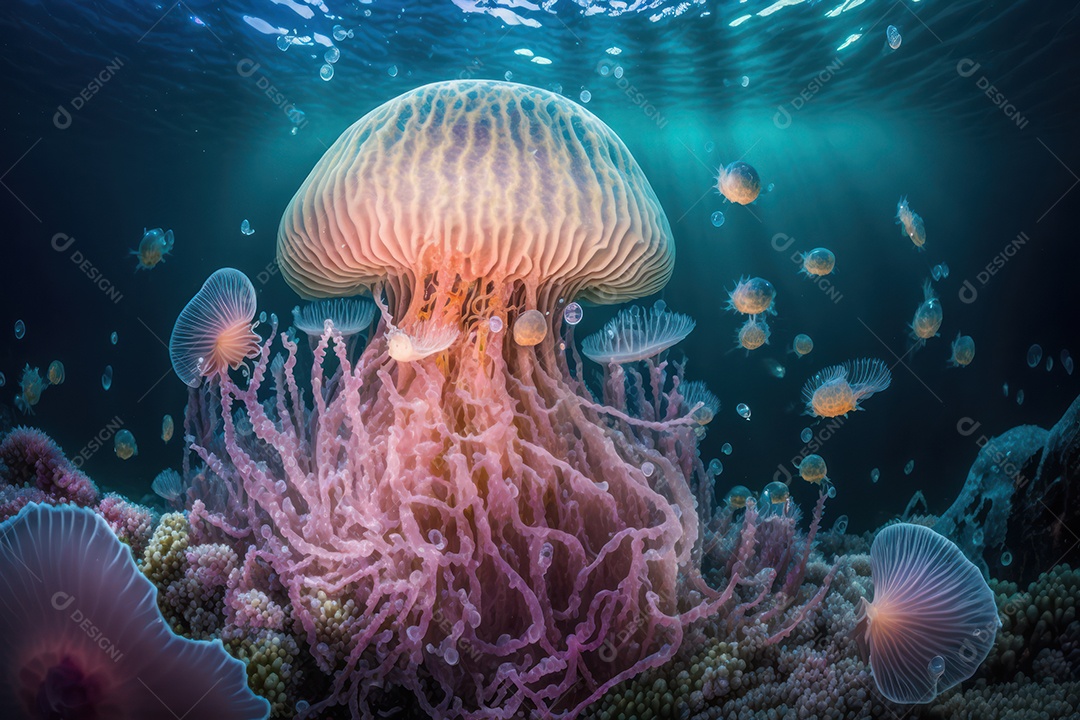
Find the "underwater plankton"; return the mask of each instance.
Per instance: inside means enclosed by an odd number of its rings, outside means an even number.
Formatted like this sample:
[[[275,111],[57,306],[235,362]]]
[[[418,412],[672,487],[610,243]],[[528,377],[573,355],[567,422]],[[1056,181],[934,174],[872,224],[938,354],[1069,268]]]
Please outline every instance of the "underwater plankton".
[[[293,325],[301,332],[310,337],[321,337],[325,329],[325,320],[330,320],[334,328],[344,339],[369,329],[378,308],[373,301],[365,298],[330,298],[316,301],[302,307],[296,306],[293,310]]]
[[[399,362],[411,362],[420,360],[448,349],[459,338],[460,332],[457,327],[437,324],[431,319],[416,324],[409,332],[394,326],[387,331],[387,344],[389,356]]]
[[[806,403],[805,414],[821,417],[836,417],[861,409],[860,402],[889,387],[891,380],[891,372],[881,359],[859,359],[823,369],[809,379],[803,387],[803,398]]]
[[[245,359],[255,357],[259,352],[260,337],[253,332],[252,322],[256,309],[256,295],[252,282],[241,272],[231,268],[222,268],[213,273],[181,312],[174,326],[169,345],[170,356],[174,370],[183,382],[192,387],[198,387],[204,378],[226,373],[229,368],[237,369]]]
[[[989,652],[1000,624],[994,595],[979,571],[952,542],[925,526],[901,523],[886,527],[875,537],[871,550],[871,570],[874,587],[874,601],[862,600],[855,638],[863,655],[868,658],[877,687],[886,698],[896,703],[923,703],[972,676]]]
[[[648,310],[636,305],[623,309],[598,332],[586,337],[582,343],[582,353],[596,362],[617,364],[634,362],[653,357],[684,339],[695,327],[695,321],[687,315],[667,311],[664,301],[658,301]]]

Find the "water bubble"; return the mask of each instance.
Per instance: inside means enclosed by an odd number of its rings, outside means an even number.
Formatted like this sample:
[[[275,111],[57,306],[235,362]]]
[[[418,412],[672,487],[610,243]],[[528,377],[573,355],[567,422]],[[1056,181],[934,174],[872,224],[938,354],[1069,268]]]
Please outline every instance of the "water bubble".
[[[873,468],[870,474],[870,476],[872,483],[877,483],[880,478],[880,472],[878,468]]]
[[[900,47],[902,39],[899,31],[894,25],[888,25],[886,32],[886,38],[889,45],[894,51]]]
[[[722,474],[724,468],[722,462],[718,459],[714,459],[710,461],[708,470],[711,475],[716,476]]]
[[[453,666],[457,664],[459,660],[459,654],[457,650],[451,647],[446,649],[443,655],[443,658],[448,665]]]
[[[715,143],[712,141],[706,141],[704,148],[706,153],[712,153],[715,149]]]
[[[1071,376],[1073,372],[1074,368],[1074,362],[1072,358],[1066,354],[1063,358],[1062,361],[1063,366],[1067,374]]]
[[[749,406],[744,403],[739,403],[736,409],[738,414],[746,420],[750,420],[751,414],[751,410]]]
[[[740,83],[743,88],[748,87],[750,80],[748,76],[745,75],[740,78]]]
[[[1034,368],[1042,361],[1043,353],[1041,346],[1037,344],[1033,344],[1028,350],[1027,357],[1027,362],[1030,368]]]
[[[320,69],[319,75],[322,80],[327,81],[331,80],[334,75],[334,69],[332,65],[328,64],[324,64]]]
[[[647,461],[642,464],[641,469],[643,475],[647,478],[652,476],[655,470],[655,466],[650,462]]]
[[[1018,405],[1022,405],[1024,401],[1024,393],[1023,389],[1019,389],[1016,394],[1016,401]]]
[[[564,309],[563,316],[566,323],[573,326],[579,324],[583,317],[583,310],[580,304],[576,302],[570,302]]]
[[[833,532],[840,534],[844,534],[847,529],[849,521],[848,516],[844,515],[840,515],[836,520],[833,527]]]
[[[1005,383],[1004,383],[1002,388],[1004,397],[1008,397],[1009,393],[1009,387],[1007,382]]]
[[[336,63],[340,58],[340,49],[334,46],[332,46],[325,52],[324,57],[325,61],[330,64]]]
[[[910,475],[914,468],[915,462],[913,459],[908,461],[904,468],[905,475]]]
[[[101,378],[102,387],[107,391],[111,388],[113,377],[113,369],[111,365],[106,365],[106,366]]]
[[[944,673],[945,666],[944,659],[941,655],[936,655],[928,662],[928,670],[933,676],[938,677]]]
[[[836,494],[836,490],[835,486],[830,483],[826,489],[826,493],[827,497],[831,498],[835,498]]]
[[[501,317],[497,316],[492,316],[489,320],[489,328],[491,332],[496,333],[500,332],[504,328],[504,323]]]
[[[1002,553],[1000,561],[1002,566],[1008,566],[1012,563],[1013,559],[1011,552],[1006,550]]]
[[[297,714],[301,714],[307,711],[310,706],[308,702],[304,700],[298,700],[295,707]]]
[[[513,77],[513,75],[512,71],[507,70],[504,74],[504,79],[507,81],[511,81]]]
[[[344,40],[349,34],[347,30],[343,26],[339,25],[335,25],[332,32],[334,41],[339,41]]]
[[[580,94],[579,98],[582,103],[587,103],[591,101],[592,96],[590,91],[583,89]]]
[[[598,73],[603,77],[607,77],[611,72],[611,67],[605,62],[598,65]]]
[[[115,331],[111,333],[110,337],[110,341],[112,345],[116,345],[118,342],[118,333]]]
[[[620,66],[615,66],[613,72],[613,76],[617,79],[621,79],[624,74],[624,69]]]
[[[16,339],[22,339],[25,335],[25,323],[20,319],[16,321],[14,327],[14,331]]]
[[[804,443],[809,443],[813,436],[812,430],[808,427],[803,429],[800,435],[800,440]]]
[[[725,217],[722,211],[717,210],[711,214],[711,221],[714,227],[721,227],[725,221]]]
[[[398,67],[395,65],[391,65],[387,70],[388,75],[391,77],[396,77],[398,74]]]
[[[731,443],[724,443],[720,451],[725,455],[731,455],[733,449]]]
[[[279,35],[276,40],[277,46],[281,51],[287,51],[291,45],[294,39],[294,36],[288,35]]]
[[[248,236],[254,234],[255,230],[251,228],[250,223],[247,219],[244,219],[241,224],[240,229],[243,235]]]
[[[1046,359],[1046,365],[1045,363],[1046,371],[1049,372],[1052,370],[1054,362],[1053,363],[1053,358],[1048,356]]]
[[[775,187],[775,183],[770,182],[765,189],[766,193],[770,193],[774,191]]]

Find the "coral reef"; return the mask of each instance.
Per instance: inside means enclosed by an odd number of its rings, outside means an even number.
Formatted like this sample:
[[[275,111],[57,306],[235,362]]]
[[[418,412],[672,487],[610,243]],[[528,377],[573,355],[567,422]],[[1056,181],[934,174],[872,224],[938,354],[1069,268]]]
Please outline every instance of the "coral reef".
[[[88,476],[76,467],[49,436],[35,428],[17,427],[6,434],[0,442],[0,520],[10,517],[30,502],[46,502],[50,504],[72,504],[82,506],[93,506],[99,499],[98,489]]]

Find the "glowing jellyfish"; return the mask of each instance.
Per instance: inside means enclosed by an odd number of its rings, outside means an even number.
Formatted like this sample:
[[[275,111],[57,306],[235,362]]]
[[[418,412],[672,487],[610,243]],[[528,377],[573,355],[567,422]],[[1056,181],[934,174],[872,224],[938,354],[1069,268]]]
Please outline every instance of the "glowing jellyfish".
[[[247,276],[231,267],[215,271],[181,312],[174,325],[169,345],[170,356],[174,371],[183,382],[191,387],[198,387],[206,377],[212,377],[226,373],[229,368],[238,369],[245,359],[258,356],[260,337],[253,332],[252,325],[256,310],[256,296],[254,288]]]
[[[320,300],[307,304],[302,308],[298,306],[293,308],[293,325],[309,338],[309,343],[313,348],[325,332],[327,320],[331,323],[335,331],[345,339],[349,352],[355,346],[358,335],[369,330],[378,308],[372,300],[365,298],[332,298]],[[265,311],[260,316],[260,322],[265,322]]]
[[[900,522],[880,530],[871,547],[871,571],[874,588],[874,601],[862,600],[855,636],[864,659],[868,659],[877,688],[888,700],[898,703],[924,703],[972,676],[990,651],[1000,624],[995,597],[978,568],[951,542],[928,527]]]
[[[750,165],[741,161],[736,161],[718,170],[717,182],[716,186],[718,191],[731,202],[743,205],[749,204],[756,200],[761,190],[761,182],[757,171]]]
[[[826,463],[820,455],[814,454],[809,454],[802,458],[796,466],[801,478],[806,481],[815,484],[819,484],[828,480]]]
[[[1000,558],[1000,562],[1003,567],[1010,566],[1013,560],[1013,557],[1010,551],[1004,550]]]
[[[101,383],[104,390],[106,391],[110,390],[113,380],[113,369],[111,365],[106,365],[106,366],[101,377]]]
[[[872,468],[870,475],[871,482],[876,484],[880,478],[880,470],[877,468]]]
[[[1025,398],[1025,394],[1023,389],[1019,389],[1016,394],[1016,401],[1017,405],[1022,405]]]
[[[726,496],[725,501],[728,507],[733,510],[743,508],[746,506],[748,498],[752,497],[751,491],[744,486],[738,485],[730,489]]]
[[[790,497],[790,492],[788,487],[785,483],[778,481],[774,481],[767,484],[763,490],[761,495],[763,502],[773,505],[783,505]]]
[[[2,387],[6,385],[6,375],[2,372],[0,372],[0,387]]]
[[[792,350],[800,357],[807,355],[813,350],[814,344],[812,339],[807,334],[798,334],[794,339],[792,345]]]
[[[712,213],[711,218],[711,222],[713,226],[718,228],[722,226],[725,221],[725,217],[722,211],[717,210]]]
[[[584,315],[582,307],[578,302],[571,302],[564,307],[563,318],[568,325],[575,326],[580,323]]]
[[[762,363],[768,373],[775,378],[782,379],[786,374],[786,369],[783,365],[773,358],[763,358]]]
[[[720,402],[716,395],[712,393],[702,381],[688,381],[679,386],[679,391],[683,398],[684,412],[690,413],[693,419],[700,425],[706,425],[711,422],[720,408]]]
[[[1043,355],[1043,350],[1039,344],[1034,344],[1029,347],[1027,354],[1027,363],[1029,367],[1034,368],[1041,362]]]
[[[24,414],[34,414],[33,407],[37,404],[48,385],[42,377],[38,368],[31,368],[27,363],[21,375],[19,391],[15,399],[15,406]]]
[[[246,219],[244,219],[241,224],[240,228],[242,235],[249,236],[255,233],[255,230],[251,227],[250,222]]]
[[[20,319],[15,322],[14,328],[14,332],[16,339],[21,340],[25,335],[26,330],[24,321]]]
[[[118,341],[118,333],[114,331],[113,331],[110,336],[110,341],[112,345],[117,345]]]
[[[915,464],[914,459],[910,459],[906,464],[904,468],[904,475],[910,475],[913,471]]]
[[[737,413],[743,418],[749,421],[751,417],[751,408],[745,403],[739,403],[736,408]]]
[[[828,249],[819,247],[814,249],[807,253],[803,254],[800,272],[807,276],[826,276],[833,272],[835,265],[835,255]]]
[[[721,452],[725,455],[731,455],[733,451],[733,447],[732,447],[731,443],[724,443],[721,448]],[[742,414],[741,410],[739,414]],[[740,407],[745,407],[744,405]]]
[[[597,363],[628,363],[653,357],[684,339],[695,328],[695,321],[685,314],[668,312],[663,301],[657,301],[651,309],[646,310],[637,305],[623,309],[598,332],[585,338],[582,344],[582,353]]]
[[[165,260],[165,255],[170,253],[174,244],[174,238],[172,229],[164,233],[159,227],[151,230],[144,230],[144,235],[137,249],[129,253],[137,257],[136,270],[149,270]]]
[[[922,218],[911,210],[905,196],[900,199],[897,206],[896,220],[901,227],[901,232],[904,236],[908,237],[919,250],[925,250],[924,246],[926,241],[926,235],[924,225]]]
[[[115,453],[120,459],[125,460],[130,459],[138,454],[137,444],[134,436],[128,429],[121,429],[114,437],[114,449]]]
[[[975,345],[974,341],[970,336],[962,335],[958,332],[956,339],[952,342],[949,364],[952,367],[963,367],[969,365],[973,359],[975,354]]]
[[[548,334],[548,325],[543,313],[535,309],[530,309],[521,314],[515,321],[512,329],[513,339],[519,346],[531,347],[540,344]]]
[[[161,438],[163,442],[168,443],[171,439],[174,433],[174,422],[172,416],[166,413],[163,418],[162,423]]]
[[[54,360],[49,366],[47,371],[47,375],[50,385],[58,385],[64,382],[65,378],[65,368],[62,362],[58,360]]]
[[[860,402],[889,387],[891,380],[891,374],[884,362],[879,359],[862,359],[828,367],[818,372],[807,381],[803,389],[803,398],[806,403],[806,414],[819,417],[836,417],[861,409]]]
[[[403,329],[394,327],[389,329],[386,336],[388,353],[391,358],[399,362],[414,362],[445,351],[458,339],[460,332],[457,327],[442,325],[429,320],[417,323],[407,331]]]
[[[898,29],[894,25],[889,25],[886,30],[886,37],[889,47],[893,50],[898,49],[901,45],[902,38]]]
[[[735,288],[730,292],[727,308],[743,314],[755,315],[767,312],[776,315],[774,301],[776,293],[775,289],[770,282],[760,277],[748,278],[743,277],[737,282]]]
[[[163,499],[171,503],[177,501],[181,498],[184,488],[183,480],[180,474],[175,470],[170,468],[162,471],[155,477],[151,484],[151,488],[153,492]]]
[[[722,462],[719,459],[715,458],[710,461],[708,468],[708,473],[714,477],[723,473],[724,467]]]
[[[840,534],[845,534],[848,527],[849,520],[847,515],[841,515],[835,520],[833,527],[833,532]]]
[[[943,320],[943,309],[940,301],[934,292],[928,278],[923,285],[924,299],[917,309],[910,327],[912,332],[912,336],[916,341],[918,345],[924,344],[926,340],[937,335]]]
[[[744,323],[739,330],[737,334],[737,344],[748,351],[756,349],[768,343],[768,339],[771,333],[769,328],[763,317],[759,316],[750,316]]]

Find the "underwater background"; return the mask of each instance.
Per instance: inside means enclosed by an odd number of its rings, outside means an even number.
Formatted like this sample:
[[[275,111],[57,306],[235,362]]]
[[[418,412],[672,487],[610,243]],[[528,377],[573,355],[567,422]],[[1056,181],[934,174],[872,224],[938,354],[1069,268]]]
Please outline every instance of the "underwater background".
[[[277,0],[270,2],[9,2],[0,9],[5,109],[0,177],[5,258],[0,309],[0,431],[25,423],[44,430],[103,489],[154,504],[150,483],[164,468],[180,469],[187,388],[171,370],[167,341],[177,315],[214,270],[233,266],[252,278],[260,310],[287,319],[300,300],[281,278],[274,258],[280,215],[311,169],[342,131],[374,107],[425,83],[457,79],[510,80],[556,92],[582,105],[618,133],[640,165],[668,216],[677,250],[673,279],[654,298],[696,319],[697,328],[669,354],[687,360],[686,377],[705,382],[723,403],[700,445],[702,462],[722,461],[714,493],[719,502],[734,484],[759,492],[770,480],[790,481],[794,499],[809,516],[819,488],[800,481],[792,463],[807,452],[800,434],[807,427],[836,487],[822,526],[846,515],[849,534],[869,533],[902,514],[917,491],[926,498],[918,514],[943,514],[960,494],[983,441],[1020,425],[1055,426],[1080,392],[1070,353],[1080,353],[1080,270],[1077,117],[1080,95],[1080,7],[1069,3],[952,1],[740,2],[416,2]],[[879,357],[892,369],[893,383],[858,412],[832,423],[803,415],[802,385],[823,367],[862,357]],[[741,276],[763,276],[777,288],[770,343],[751,353],[735,347],[740,318],[725,309],[729,292]],[[1062,520],[1052,547],[1004,566],[987,552],[990,575],[1027,583],[1054,566],[1079,561],[1080,525]],[[752,206],[732,205],[715,190],[718,169],[738,159],[754,165],[764,191]],[[46,389],[30,417],[15,407],[24,365],[44,370],[56,359],[65,365],[64,383]],[[913,350],[909,325],[931,275],[945,315],[939,336]],[[172,231],[176,244],[162,263],[141,271],[132,252],[152,227]],[[817,247],[835,252],[836,272],[817,282],[800,275],[798,253]],[[897,202],[904,196],[926,224],[926,249],[916,248],[895,223]],[[970,366],[949,368],[950,344],[958,332],[973,337],[977,350]],[[586,306],[578,337],[600,330],[620,306]],[[139,452],[124,461],[113,450],[120,427],[134,434]],[[790,351],[797,333],[813,337],[814,351],[801,359]],[[164,414],[177,419],[176,435],[166,444],[159,435]],[[901,42],[891,48],[887,28],[897,29]]]

